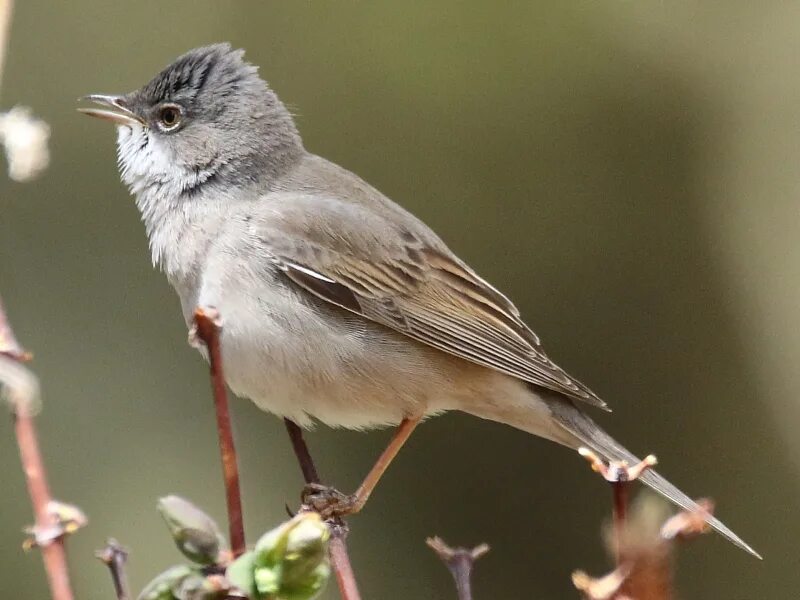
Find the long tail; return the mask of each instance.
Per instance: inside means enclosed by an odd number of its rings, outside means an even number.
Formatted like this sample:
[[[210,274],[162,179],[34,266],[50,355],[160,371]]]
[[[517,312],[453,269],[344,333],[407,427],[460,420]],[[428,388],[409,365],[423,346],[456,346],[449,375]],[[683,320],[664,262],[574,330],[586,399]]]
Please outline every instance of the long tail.
[[[587,447],[607,460],[626,461],[630,464],[635,464],[640,460],[621,445],[569,401],[560,398],[556,401],[548,401],[551,410],[559,425],[577,439],[578,443]],[[642,482],[678,506],[686,510],[698,510],[698,506],[694,501],[659,474],[652,470],[646,470],[640,478]],[[709,526],[735,545],[758,558],[762,558],[757,552],[717,518],[710,516],[706,519]]]

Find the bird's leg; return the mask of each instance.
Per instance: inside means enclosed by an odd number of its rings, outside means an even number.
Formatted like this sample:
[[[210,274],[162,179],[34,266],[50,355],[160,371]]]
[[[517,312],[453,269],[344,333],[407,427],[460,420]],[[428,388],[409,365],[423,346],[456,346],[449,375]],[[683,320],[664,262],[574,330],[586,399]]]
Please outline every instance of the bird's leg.
[[[359,512],[363,508],[375,487],[389,466],[421,420],[419,417],[404,419],[398,427],[389,443],[354,494],[346,495],[333,488],[316,483],[308,483],[305,487],[302,494],[302,502],[304,506],[319,513],[323,518],[340,517]]]

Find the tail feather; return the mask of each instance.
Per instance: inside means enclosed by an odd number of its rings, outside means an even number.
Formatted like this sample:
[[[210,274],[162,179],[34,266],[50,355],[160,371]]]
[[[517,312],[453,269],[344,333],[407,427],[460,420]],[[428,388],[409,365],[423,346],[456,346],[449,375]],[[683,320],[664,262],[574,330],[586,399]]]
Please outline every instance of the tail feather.
[[[571,403],[560,400],[550,403],[550,407],[559,424],[576,438],[581,443],[608,461],[626,461],[632,465],[640,460],[615,440]],[[646,470],[639,480],[678,506],[686,510],[698,510],[698,504],[659,474],[652,470]],[[759,559],[763,558],[757,552],[717,518],[710,515],[706,520],[709,526],[735,545]]]

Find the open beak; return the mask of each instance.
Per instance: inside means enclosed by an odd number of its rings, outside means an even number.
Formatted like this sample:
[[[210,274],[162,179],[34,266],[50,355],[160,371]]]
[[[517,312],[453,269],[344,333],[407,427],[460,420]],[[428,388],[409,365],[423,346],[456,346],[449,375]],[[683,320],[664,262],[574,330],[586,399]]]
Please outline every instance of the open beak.
[[[125,102],[121,96],[94,94],[82,97],[80,100],[93,102],[113,109],[109,110],[94,108],[77,108],[78,112],[109,121],[117,125],[132,126],[142,126],[146,123],[138,116],[125,106]]]

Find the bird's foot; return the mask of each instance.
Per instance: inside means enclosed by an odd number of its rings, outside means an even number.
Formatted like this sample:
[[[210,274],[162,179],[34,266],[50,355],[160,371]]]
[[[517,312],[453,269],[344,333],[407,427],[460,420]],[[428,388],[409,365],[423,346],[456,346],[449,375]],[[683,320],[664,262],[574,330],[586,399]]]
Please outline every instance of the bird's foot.
[[[361,508],[356,495],[347,495],[331,487],[315,483],[309,483],[304,488],[301,495],[301,500],[304,509],[319,513],[324,520],[337,519],[358,512]]]

